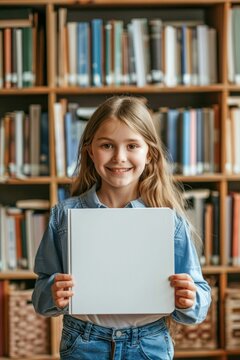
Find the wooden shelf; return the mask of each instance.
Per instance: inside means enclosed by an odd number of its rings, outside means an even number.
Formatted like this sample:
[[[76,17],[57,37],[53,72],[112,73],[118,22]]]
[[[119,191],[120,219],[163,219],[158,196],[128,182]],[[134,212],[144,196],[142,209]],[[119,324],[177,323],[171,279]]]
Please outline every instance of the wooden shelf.
[[[0,272],[0,280],[13,280],[20,279],[25,280],[32,279],[36,279],[36,274],[28,270],[24,271],[25,270],[18,270],[20,271],[15,270],[13,271]]]
[[[143,87],[131,86],[124,85],[120,86],[112,86],[90,87],[70,87],[58,88],[58,87],[49,89],[53,92],[57,94],[112,94],[129,93],[142,94],[149,93],[147,94],[156,93],[183,93],[216,92],[220,92],[224,90],[224,84],[215,84],[217,85],[201,86],[184,86],[168,87],[161,85],[147,85]]]
[[[49,184],[52,182],[52,178],[50,177],[28,177],[26,178],[9,178],[5,180],[0,181],[0,185],[2,184],[13,185],[17,185],[34,184]]]
[[[50,2],[54,4],[67,5],[75,5],[77,4],[83,6],[83,5],[94,6],[108,6],[112,7],[117,6],[125,6],[123,7],[132,6],[145,6],[143,7],[152,6],[173,6],[180,5],[184,6],[188,5],[193,6],[198,6],[199,8],[199,3],[194,0],[147,0],[149,1],[143,0],[113,0],[115,1],[109,0],[50,0]],[[201,7],[210,5],[221,4],[225,2],[225,0],[201,0]]]
[[[42,87],[37,87],[19,88],[4,89],[0,89],[0,95],[20,95],[18,96],[27,95],[34,95],[45,94],[47,95],[50,91],[50,89],[46,86],[40,86]]]
[[[215,350],[196,350],[180,351],[176,351],[175,354],[175,358],[182,358],[184,359],[189,358],[193,358],[193,354],[194,352],[194,357],[198,357],[209,358],[209,357],[213,358],[219,356],[225,355],[226,353],[226,351],[222,349],[219,349]]]

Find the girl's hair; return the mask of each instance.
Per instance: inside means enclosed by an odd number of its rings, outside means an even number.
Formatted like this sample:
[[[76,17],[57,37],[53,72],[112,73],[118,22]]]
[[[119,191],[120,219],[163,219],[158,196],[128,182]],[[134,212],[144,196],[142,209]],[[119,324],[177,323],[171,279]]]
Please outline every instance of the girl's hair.
[[[87,150],[93,139],[96,132],[105,120],[110,119],[113,121],[120,121],[125,124],[134,131],[142,135],[149,148],[149,162],[146,166],[139,180],[139,194],[146,206],[153,207],[169,207],[176,210],[180,215],[184,216],[184,201],[182,196],[182,192],[174,182],[170,172],[170,168],[166,160],[166,156],[152,120],[150,112],[141,99],[134,97],[115,96],[110,98],[100,105],[89,120],[81,139],[78,152],[78,160],[75,172],[76,176],[71,189],[71,195],[79,195],[90,189],[94,183],[100,184],[101,180],[95,169],[94,164],[89,155]]]

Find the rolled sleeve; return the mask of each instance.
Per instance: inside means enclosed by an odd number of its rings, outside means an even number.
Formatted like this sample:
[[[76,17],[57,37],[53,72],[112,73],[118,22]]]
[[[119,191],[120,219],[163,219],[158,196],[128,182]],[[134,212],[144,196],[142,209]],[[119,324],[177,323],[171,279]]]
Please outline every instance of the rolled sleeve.
[[[203,321],[206,317],[211,301],[211,290],[207,282],[203,278],[201,269],[199,261],[195,247],[191,239],[190,234],[189,228],[185,220],[178,220],[175,233],[175,273],[186,273],[190,275],[194,282],[197,288],[196,297],[194,305],[190,308],[186,309],[182,309],[176,308],[173,313],[172,316],[175,321],[187,324],[199,323]]]

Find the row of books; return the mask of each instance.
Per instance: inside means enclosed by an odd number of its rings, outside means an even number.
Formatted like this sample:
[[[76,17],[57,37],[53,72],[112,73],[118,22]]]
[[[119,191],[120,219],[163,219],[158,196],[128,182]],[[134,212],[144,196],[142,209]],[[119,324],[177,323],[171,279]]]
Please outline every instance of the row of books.
[[[213,173],[219,171],[220,155],[220,149],[219,108],[217,104],[211,107],[203,108],[181,108],[177,109],[167,108],[161,108],[156,112],[153,113],[153,119],[155,126],[160,138],[165,145],[169,156],[169,162],[171,165],[173,173],[177,173],[185,175],[194,175],[208,173]]]
[[[32,270],[36,253],[48,221],[48,213],[46,206],[49,210],[49,201],[43,201],[44,209],[34,209],[34,203],[31,199],[30,203],[27,201],[22,202],[20,201],[16,203],[16,207],[7,207],[0,205],[0,271],[14,270],[19,269],[25,269]],[[33,204],[33,208],[29,208],[32,206]]]
[[[58,16],[58,26],[56,30],[56,39],[58,43],[56,63],[57,73],[56,77],[58,86],[94,86],[99,87],[107,85],[135,84],[140,87],[150,83],[163,84],[170,86],[175,86],[179,84],[190,85],[205,85],[217,82],[217,38],[216,30],[202,23],[189,26],[184,22],[177,26],[164,24],[161,19],[134,18],[125,26],[123,20],[112,20],[104,22],[103,19],[93,19],[89,22],[85,21],[67,21],[67,8],[60,8],[55,15],[55,21]]]
[[[44,32],[43,28],[38,25],[38,13],[33,13],[28,9],[21,9],[18,13],[19,18],[11,18],[17,15],[8,10],[5,14],[4,10],[0,17],[0,88],[16,88],[29,87],[43,84]]]
[[[206,189],[197,189],[184,192],[187,203],[187,214],[196,231],[194,238],[195,240],[198,235],[203,239],[203,251],[201,257],[201,265],[220,265],[220,240],[219,236],[220,232],[219,192]],[[240,266],[240,193],[235,192],[231,192],[225,197],[226,217],[225,221],[226,225],[224,237],[224,261],[227,265]]]
[[[213,173],[219,171],[219,145],[219,113],[218,104],[211,107],[199,109],[179,109],[161,108],[157,111],[153,113],[153,120],[160,138],[165,145],[168,153],[169,163],[173,172],[185,175],[193,175],[207,173]],[[76,165],[77,157],[77,152],[79,140],[90,116],[94,112],[95,108],[85,108],[73,103],[67,104],[66,98],[61,101],[54,104],[55,144],[56,170],[58,177],[71,176],[73,173]]]
[[[77,154],[79,142],[80,139],[87,123],[87,121],[95,110],[95,108],[80,107],[77,103],[68,103],[66,99],[61,99],[61,101],[54,104],[54,120],[55,142],[56,173],[58,177],[72,176],[74,172],[76,166],[77,160]]]
[[[226,121],[226,159],[225,168],[227,173],[240,174],[240,97],[228,97],[228,115]]]
[[[240,24],[240,7],[236,6],[229,9],[228,16],[228,47],[227,51],[228,59],[228,77],[229,81],[233,83],[240,84],[240,46],[239,42]]]
[[[211,191],[208,189],[194,189],[194,190],[185,191],[184,195],[186,200],[187,206],[187,215],[193,226],[195,231],[193,235],[193,239],[197,242],[197,237],[201,238],[203,242],[203,250],[200,259],[202,265],[220,265],[220,250],[219,227],[219,191]]]
[[[41,105],[37,104],[31,104],[29,107],[29,113],[27,114],[22,111],[16,111],[5,114],[0,120],[0,179],[3,181],[9,177],[14,177],[23,178],[27,176],[49,175],[49,135],[48,113],[42,112]]]

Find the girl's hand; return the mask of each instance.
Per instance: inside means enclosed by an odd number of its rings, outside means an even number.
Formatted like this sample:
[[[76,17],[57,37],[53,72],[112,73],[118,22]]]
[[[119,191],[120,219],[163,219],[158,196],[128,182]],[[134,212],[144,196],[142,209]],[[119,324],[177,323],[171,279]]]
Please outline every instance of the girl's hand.
[[[170,279],[170,285],[175,288],[175,306],[178,308],[186,309],[191,307],[193,306],[195,301],[197,288],[192,279],[188,274],[177,274],[170,276],[169,281]]]
[[[69,304],[69,298],[73,296],[74,293],[73,293],[71,289],[74,285],[73,279],[71,274],[62,274],[60,273],[55,276],[53,285],[51,286],[52,295],[55,305],[59,308],[63,308]]]

